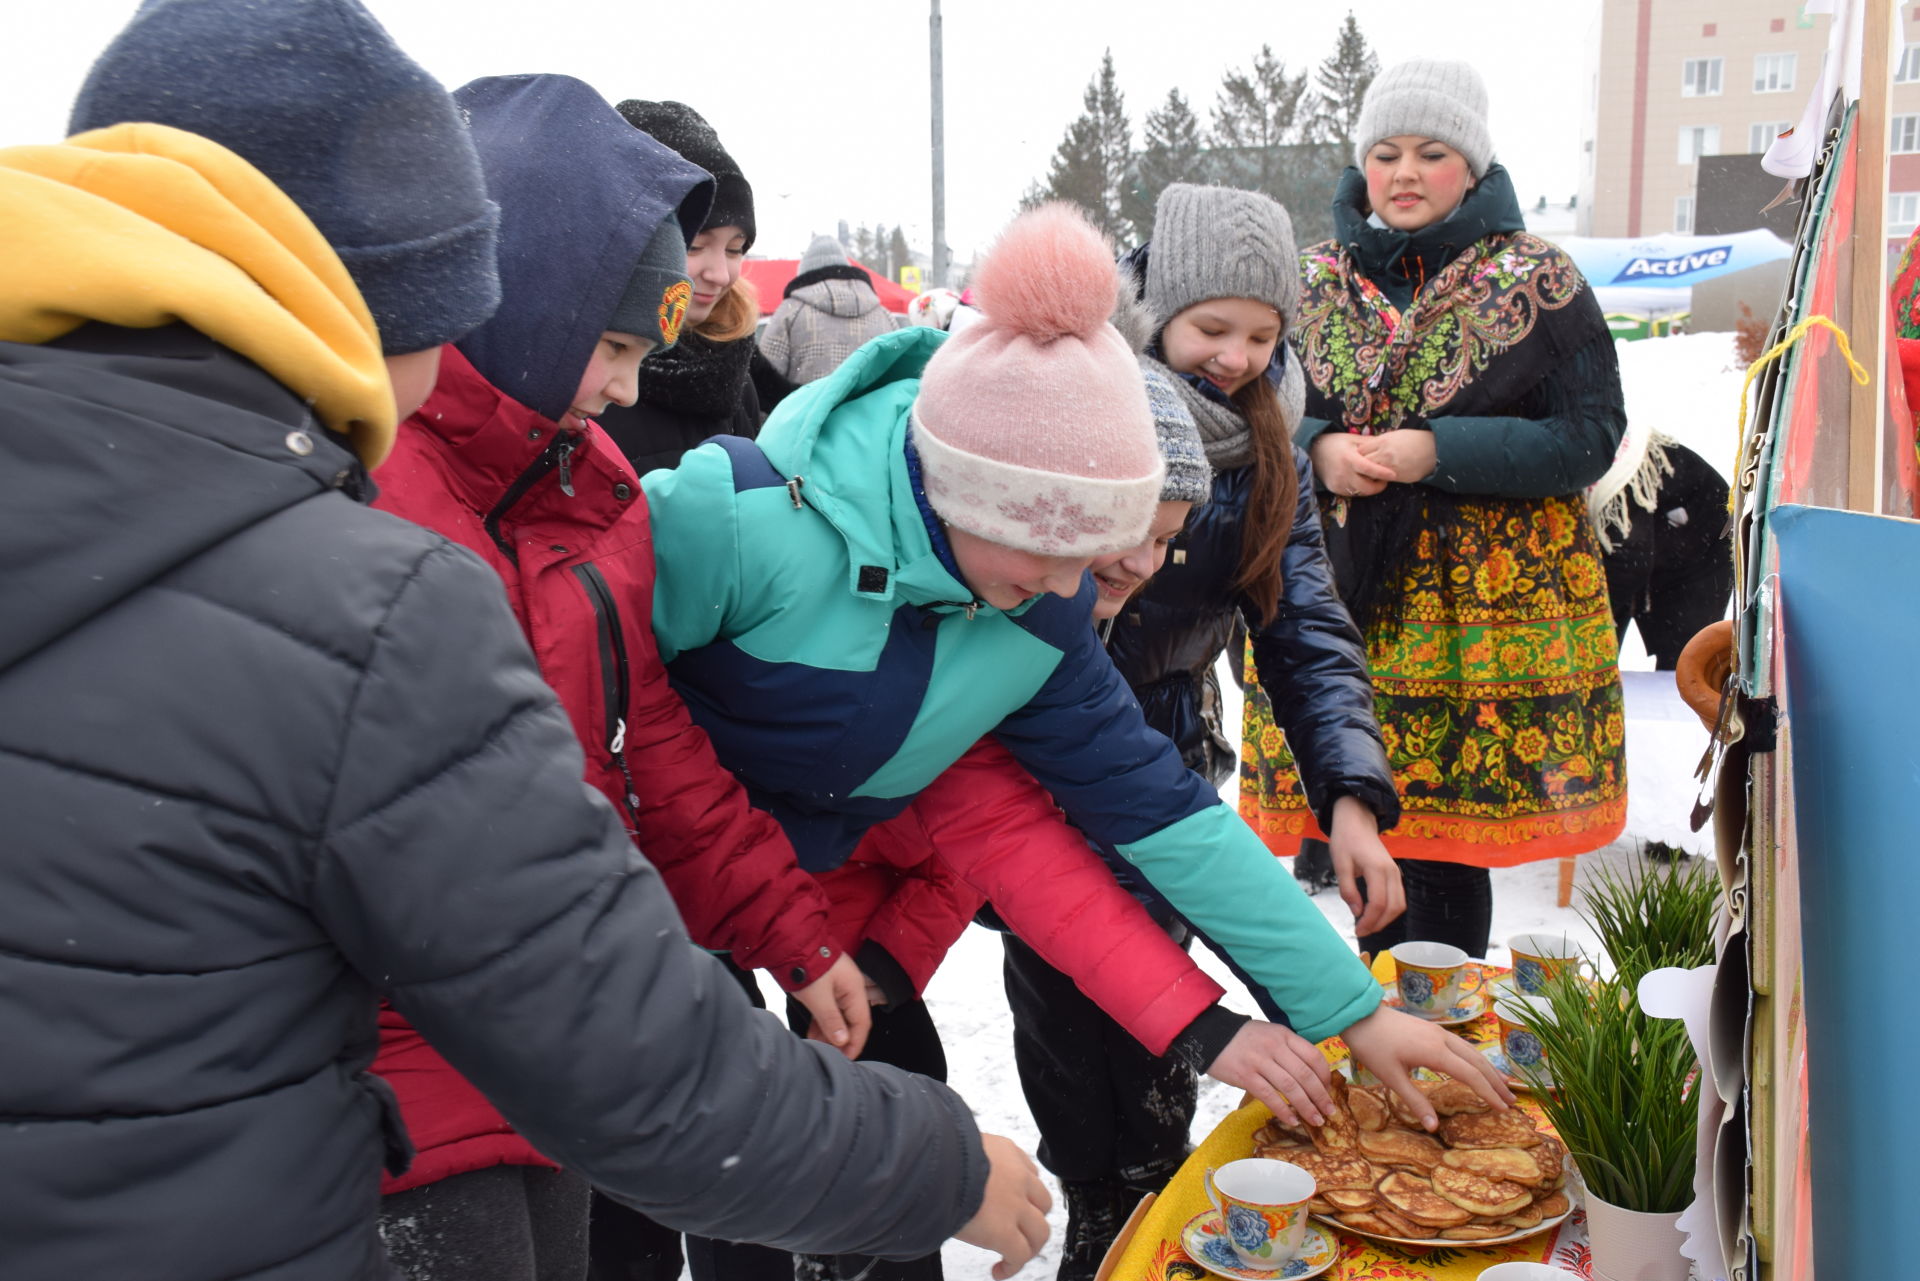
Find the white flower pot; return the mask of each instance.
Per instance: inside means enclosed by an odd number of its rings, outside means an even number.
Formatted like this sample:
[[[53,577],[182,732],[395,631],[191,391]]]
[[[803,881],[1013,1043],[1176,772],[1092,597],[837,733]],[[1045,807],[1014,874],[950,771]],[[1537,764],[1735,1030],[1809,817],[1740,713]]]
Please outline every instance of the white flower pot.
[[[1637,1212],[1609,1204],[1589,1192],[1584,1197],[1595,1281],[1687,1281],[1690,1263],[1680,1252],[1684,1237],[1677,1225],[1681,1212],[1662,1214]]]

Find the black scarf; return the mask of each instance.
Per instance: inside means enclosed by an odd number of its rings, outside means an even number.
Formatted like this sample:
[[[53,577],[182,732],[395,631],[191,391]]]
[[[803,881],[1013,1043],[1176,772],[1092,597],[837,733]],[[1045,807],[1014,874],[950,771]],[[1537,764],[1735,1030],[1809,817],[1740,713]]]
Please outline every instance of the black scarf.
[[[731,418],[742,400],[756,346],[751,336],[727,343],[716,342],[689,328],[672,348],[647,358],[639,367],[638,402],[683,415],[719,420]]]

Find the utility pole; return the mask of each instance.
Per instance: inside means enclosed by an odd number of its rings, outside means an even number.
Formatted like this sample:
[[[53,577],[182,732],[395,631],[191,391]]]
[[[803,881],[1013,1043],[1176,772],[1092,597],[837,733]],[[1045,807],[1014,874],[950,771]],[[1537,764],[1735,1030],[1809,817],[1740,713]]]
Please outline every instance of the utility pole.
[[[943,67],[942,20],[939,0],[930,0],[929,36],[930,42],[932,212],[932,261],[929,287],[944,287],[948,286],[949,250],[945,238],[945,220]]]

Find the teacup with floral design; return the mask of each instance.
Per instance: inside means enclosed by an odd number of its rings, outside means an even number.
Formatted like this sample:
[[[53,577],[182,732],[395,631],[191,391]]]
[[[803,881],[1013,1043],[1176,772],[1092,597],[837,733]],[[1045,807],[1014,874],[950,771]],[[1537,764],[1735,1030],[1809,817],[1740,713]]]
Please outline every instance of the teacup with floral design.
[[[1463,970],[1469,958],[1464,950],[1444,943],[1416,941],[1400,943],[1389,950],[1396,969],[1396,983],[1403,1007],[1409,1012],[1430,1019],[1445,1018],[1459,1001]]]
[[[1309,1215],[1308,1204],[1318,1186],[1313,1176],[1301,1167],[1282,1161],[1256,1157],[1233,1161],[1206,1172],[1205,1191],[1221,1217],[1224,1233],[1241,1263],[1249,1269],[1278,1270],[1294,1259],[1304,1246]]]
[[[1550,978],[1580,963],[1580,951],[1566,935],[1533,933],[1514,936],[1507,941],[1513,958],[1513,975],[1515,986],[1525,995],[1538,995],[1544,991]]]

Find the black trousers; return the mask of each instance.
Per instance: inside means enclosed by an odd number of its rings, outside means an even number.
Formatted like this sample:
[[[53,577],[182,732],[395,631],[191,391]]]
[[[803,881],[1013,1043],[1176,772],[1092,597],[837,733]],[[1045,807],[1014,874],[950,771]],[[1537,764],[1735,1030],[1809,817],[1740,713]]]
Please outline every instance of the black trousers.
[[[681,1235],[658,1224],[642,1214],[596,1193],[592,1213],[592,1281],[677,1281],[682,1267]],[[873,1027],[861,1059],[900,1067],[944,1082],[948,1071],[943,1046],[924,1002],[913,999],[889,1010],[874,1008]],[[714,1240],[689,1235],[685,1239],[685,1264],[695,1281],[793,1281],[797,1256],[761,1245]],[[800,1265],[808,1275],[869,1281],[941,1281],[943,1274],[938,1252],[915,1260],[896,1262],[853,1256],[800,1256]],[[786,1016],[796,1033],[805,1033],[810,1018],[804,1007],[789,999]],[[765,1006],[751,973],[730,965],[757,1006]]]
[[[1011,934],[1004,936],[1004,981],[1012,1017],[1015,1060],[1023,1092],[1041,1137],[1037,1158],[1063,1182],[1111,1181],[1157,1191],[1185,1159],[1198,1096],[1195,1073],[1176,1057],[1153,1055],[1029,946]]]
[[[1379,931],[1358,939],[1360,949],[1375,956],[1404,941],[1440,941],[1460,948],[1473,958],[1485,957],[1490,940],[1492,895],[1489,870],[1445,861],[1396,859],[1404,884],[1407,906],[1405,913]],[[1360,886],[1364,897],[1366,887],[1363,879]]]
[[[566,1171],[518,1165],[501,1165],[468,1172],[382,1198],[379,1229],[395,1268],[410,1281],[437,1281],[445,1277],[466,1281],[581,1281],[587,1270],[588,1183]]]

